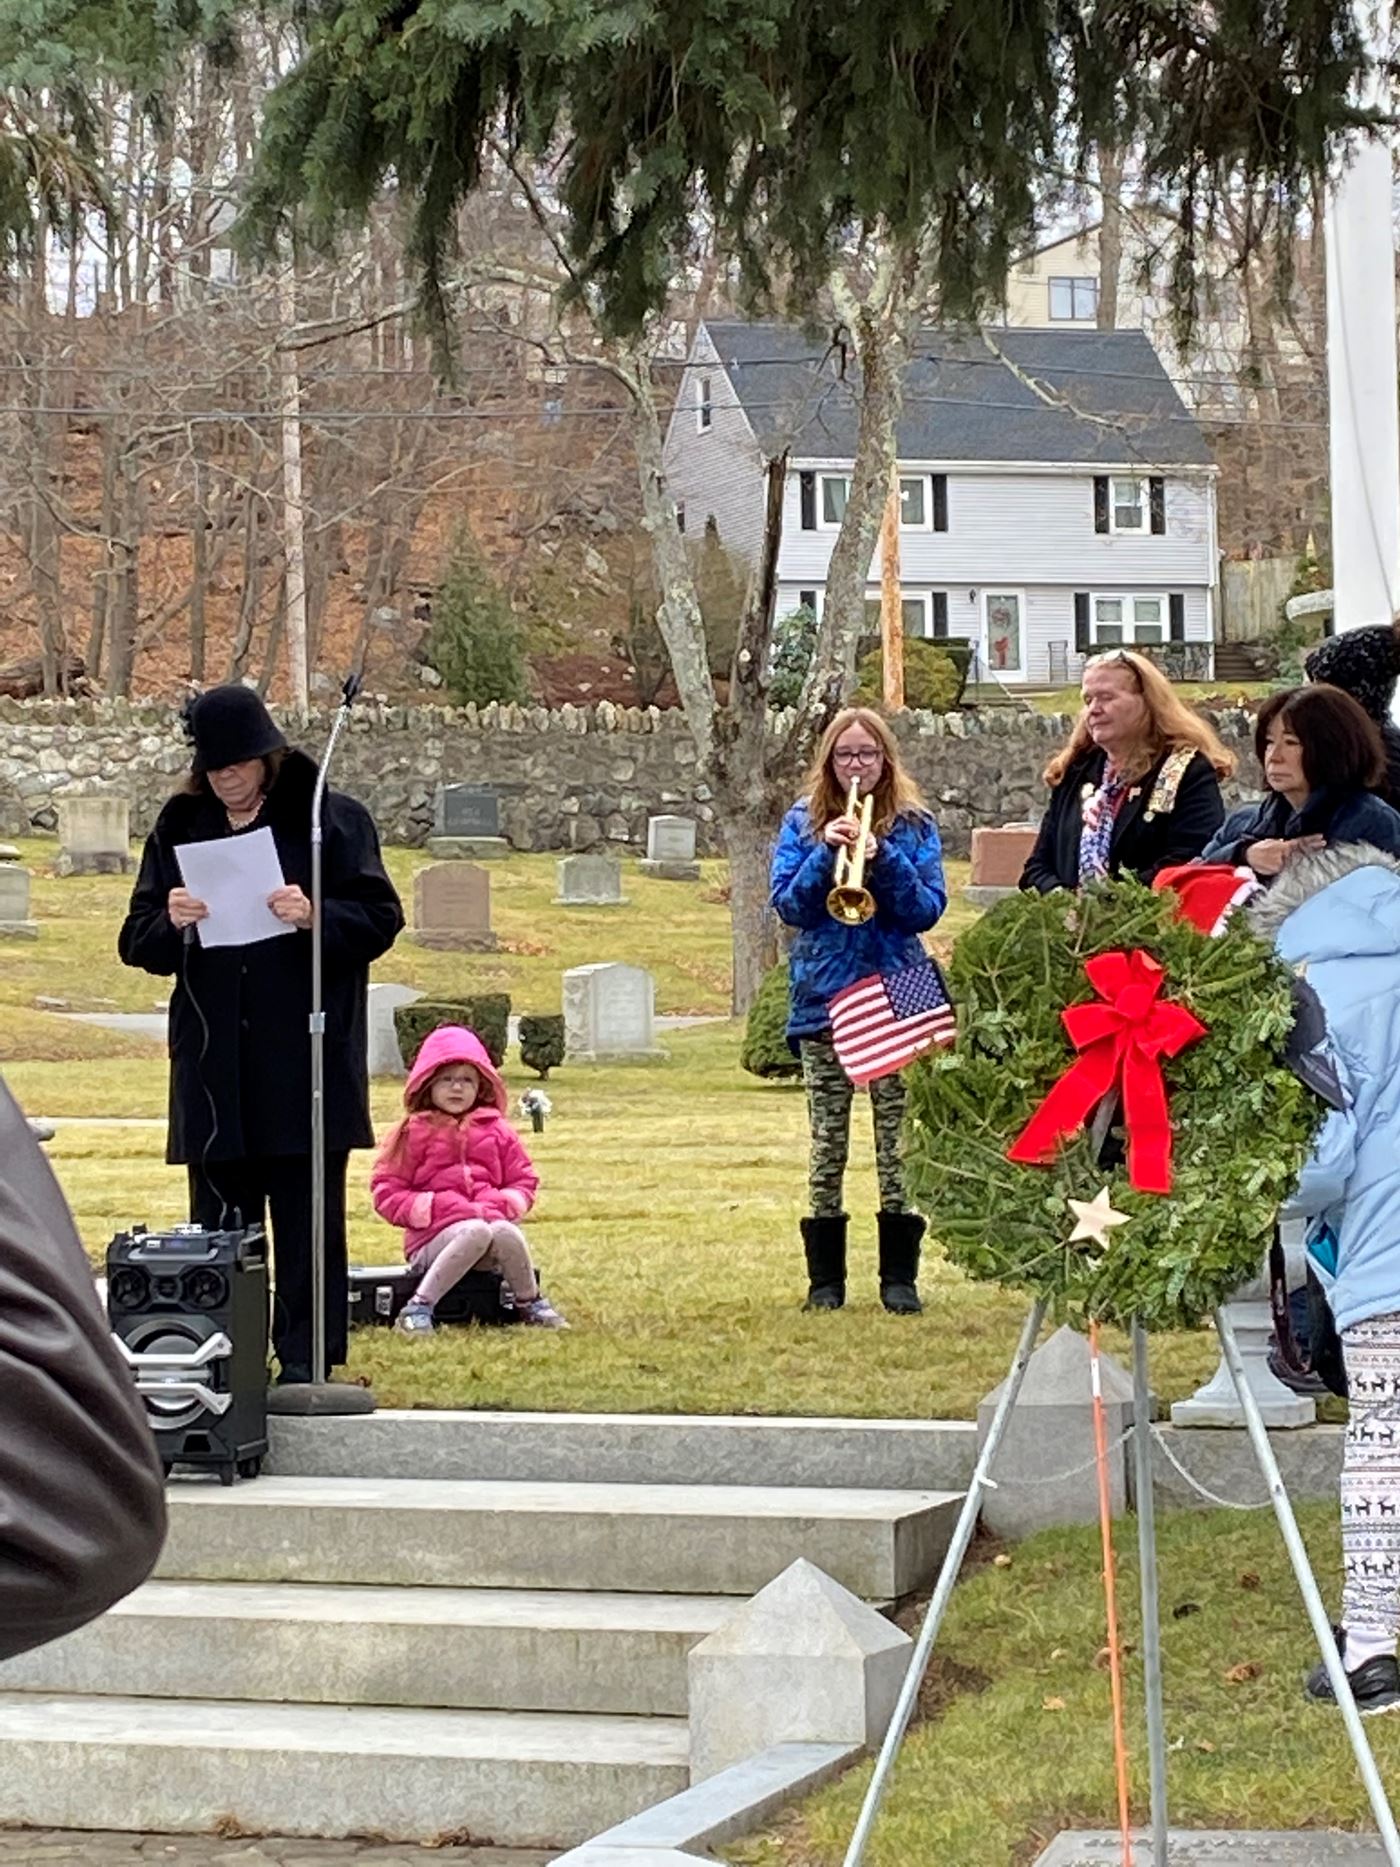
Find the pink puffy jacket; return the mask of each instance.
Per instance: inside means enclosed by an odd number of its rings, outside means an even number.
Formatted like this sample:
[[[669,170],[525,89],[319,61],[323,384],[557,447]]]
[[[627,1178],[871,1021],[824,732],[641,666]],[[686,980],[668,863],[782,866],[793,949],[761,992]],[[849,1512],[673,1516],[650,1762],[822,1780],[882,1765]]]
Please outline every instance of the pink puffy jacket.
[[[404,1229],[406,1254],[411,1256],[446,1227],[463,1219],[518,1220],[534,1205],[539,1179],[520,1139],[505,1117],[506,1088],[476,1035],[461,1027],[441,1027],[426,1038],[404,1088],[406,1103],[446,1063],[468,1063],[478,1070],[492,1094],[460,1120],[434,1109],[411,1113],[389,1140],[374,1169],[370,1188],[375,1209],[383,1219]]]

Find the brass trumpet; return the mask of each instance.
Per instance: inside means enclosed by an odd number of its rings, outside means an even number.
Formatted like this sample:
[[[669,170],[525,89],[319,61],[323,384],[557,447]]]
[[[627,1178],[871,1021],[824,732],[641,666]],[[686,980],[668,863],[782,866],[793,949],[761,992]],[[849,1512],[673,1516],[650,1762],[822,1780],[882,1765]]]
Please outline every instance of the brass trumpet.
[[[845,815],[858,818],[860,830],[855,846],[839,848],[836,856],[833,886],[827,895],[828,913],[844,925],[857,926],[869,920],[875,912],[876,904],[873,896],[863,884],[867,841],[870,831],[873,809],[873,791],[859,804],[859,780],[852,779]]]

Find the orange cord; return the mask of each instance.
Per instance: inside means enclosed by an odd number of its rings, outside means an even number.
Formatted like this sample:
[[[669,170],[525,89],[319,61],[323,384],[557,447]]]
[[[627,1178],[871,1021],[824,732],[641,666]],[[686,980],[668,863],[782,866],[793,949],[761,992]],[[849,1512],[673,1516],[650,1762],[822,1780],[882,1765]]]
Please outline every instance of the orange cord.
[[[1107,1623],[1114,1732],[1115,1765],[1123,1867],[1134,1867],[1129,1801],[1129,1762],[1125,1738],[1121,1656],[1117,1611],[1106,1422],[1102,1396],[1098,1322],[1091,1320],[1089,1331],[1092,1396]]]

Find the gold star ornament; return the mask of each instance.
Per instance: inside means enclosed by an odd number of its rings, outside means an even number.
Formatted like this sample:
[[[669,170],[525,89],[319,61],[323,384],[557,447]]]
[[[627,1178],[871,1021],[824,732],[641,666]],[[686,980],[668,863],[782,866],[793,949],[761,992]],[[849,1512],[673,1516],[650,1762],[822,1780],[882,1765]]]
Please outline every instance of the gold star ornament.
[[[1073,1244],[1083,1241],[1092,1241],[1105,1250],[1109,1243],[1108,1232],[1114,1227],[1128,1223],[1131,1216],[1117,1211],[1111,1206],[1109,1190],[1105,1185],[1091,1202],[1087,1202],[1071,1198],[1067,1201],[1076,1222],[1068,1243]]]

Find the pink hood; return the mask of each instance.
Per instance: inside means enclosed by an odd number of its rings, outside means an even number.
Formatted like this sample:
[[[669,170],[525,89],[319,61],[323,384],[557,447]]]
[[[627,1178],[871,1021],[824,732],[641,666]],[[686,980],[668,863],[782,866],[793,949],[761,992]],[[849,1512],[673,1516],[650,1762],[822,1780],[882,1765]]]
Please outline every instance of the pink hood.
[[[409,1073],[404,1092],[406,1105],[440,1067],[450,1063],[466,1063],[477,1069],[491,1087],[494,1103],[499,1113],[505,1115],[507,1108],[506,1087],[480,1039],[468,1028],[457,1026],[443,1026],[432,1031],[424,1041]]]

